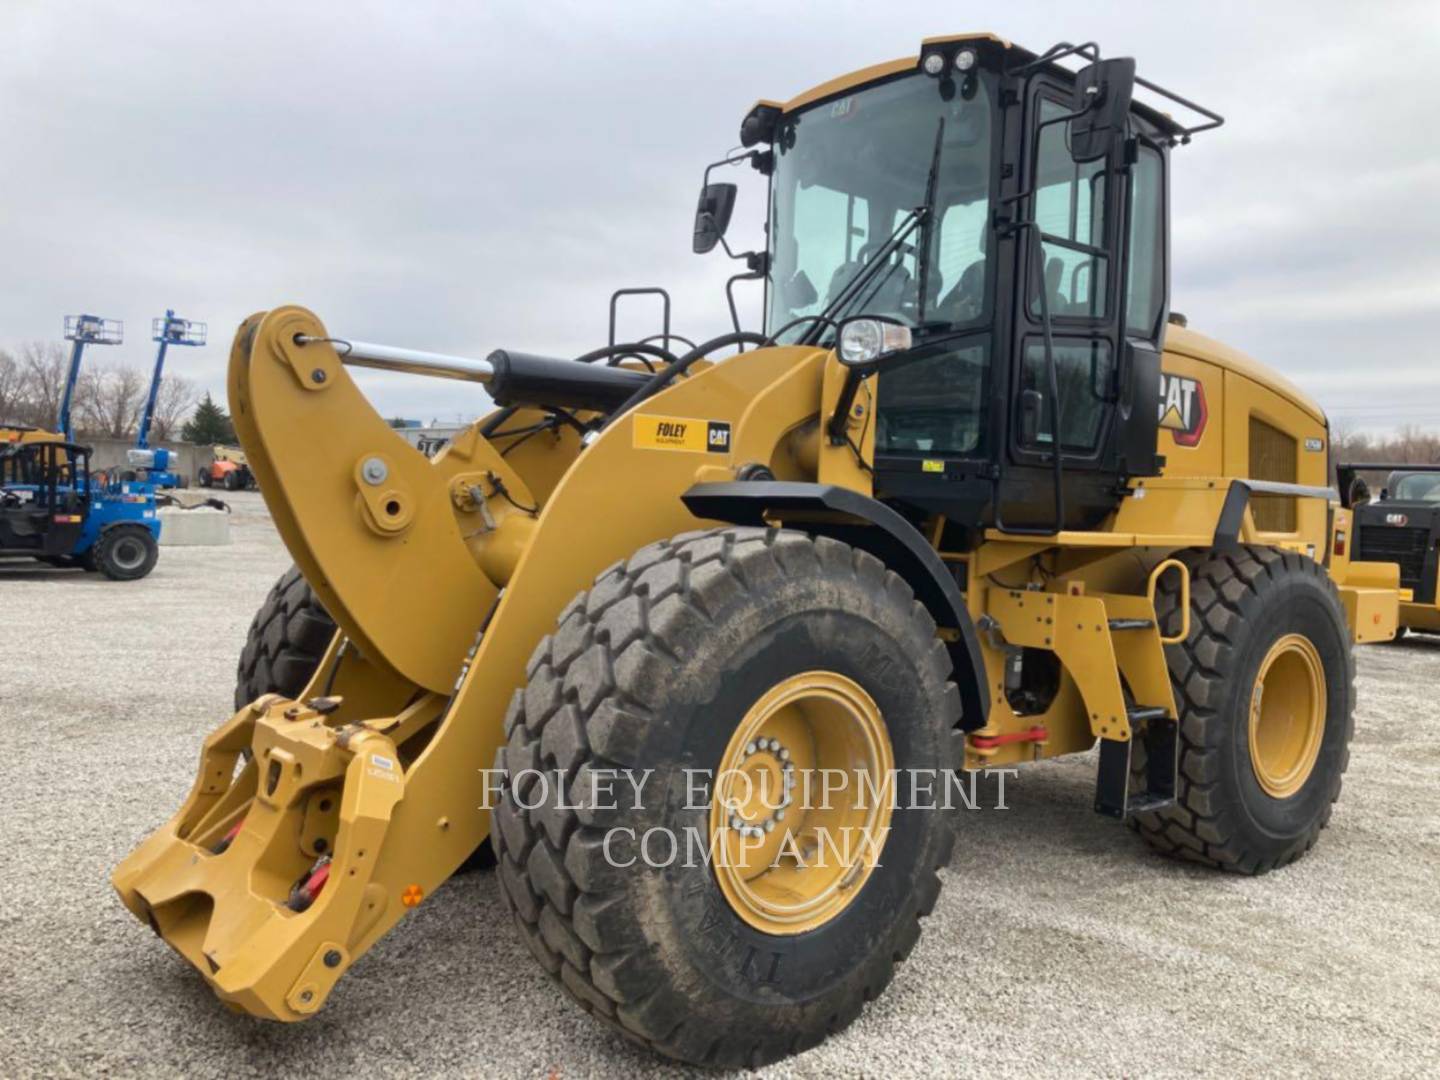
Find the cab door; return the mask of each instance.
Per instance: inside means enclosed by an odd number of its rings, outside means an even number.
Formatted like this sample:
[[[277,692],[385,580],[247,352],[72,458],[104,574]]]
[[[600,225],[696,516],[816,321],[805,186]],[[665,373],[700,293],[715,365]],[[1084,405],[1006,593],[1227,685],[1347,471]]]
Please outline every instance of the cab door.
[[[1158,386],[1158,329],[1147,325],[1148,350],[1127,339],[1133,157],[1138,143],[1133,137],[1114,139],[1104,157],[1077,162],[1071,154],[1067,117],[1073,112],[1071,87],[1042,76],[1034,80],[1026,95],[1025,133],[1031,193],[1022,205],[1022,217],[1033,224],[1020,231],[1011,356],[1008,437],[997,514],[999,527],[1038,532],[1092,527],[1115,507],[1117,484],[1124,475],[1149,475],[1155,471],[1153,417]],[[1165,293],[1163,246],[1157,259],[1151,247],[1145,284],[1147,298],[1157,284],[1162,306]],[[1064,479],[1057,489],[1054,472],[1057,443]],[[1046,353],[1053,355],[1053,378]]]

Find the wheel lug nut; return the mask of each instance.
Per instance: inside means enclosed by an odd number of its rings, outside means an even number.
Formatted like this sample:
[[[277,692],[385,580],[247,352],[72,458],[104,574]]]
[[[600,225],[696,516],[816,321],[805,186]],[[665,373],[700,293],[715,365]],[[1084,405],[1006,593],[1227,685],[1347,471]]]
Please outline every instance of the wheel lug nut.
[[[765,833],[769,833],[772,832],[775,826],[775,822],[773,819],[766,821],[763,827]]]
[[[783,821],[786,814],[786,807],[783,805],[774,812],[774,822]]]
[[[757,752],[757,743],[753,741],[748,743],[745,751],[747,756],[752,755]]]
[[[789,750],[782,747],[779,751],[779,756],[782,762],[789,762],[790,754]],[[786,768],[792,767],[787,764]]]

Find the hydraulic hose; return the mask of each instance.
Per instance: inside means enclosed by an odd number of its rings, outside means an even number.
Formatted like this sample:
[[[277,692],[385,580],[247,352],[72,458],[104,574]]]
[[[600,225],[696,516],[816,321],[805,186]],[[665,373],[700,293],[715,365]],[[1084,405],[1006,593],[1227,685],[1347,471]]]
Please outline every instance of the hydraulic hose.
[[[681,356],[649,380],[610,414],[601,430],[611,425],[615,420],[667,387],[697,361],[706,357],[711,351],[731,345],[750,344],[761,346],[766,345],[766,337],[755,332],[741,331],[728,333],[706,341]]]

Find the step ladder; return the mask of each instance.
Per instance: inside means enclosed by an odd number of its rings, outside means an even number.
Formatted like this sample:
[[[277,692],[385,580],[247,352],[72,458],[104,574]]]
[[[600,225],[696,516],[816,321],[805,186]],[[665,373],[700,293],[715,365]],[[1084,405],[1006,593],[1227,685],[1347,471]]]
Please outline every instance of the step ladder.
[[[1175,803],[1179,752],[1178,725],[1163,706],[1129,705],[1126,710],[1132,737],[1128,740],[1101,738],[1094,807],[1099,814],[1122,820],[1131,814],[1162,809]],[[1130,789],[1132,748],[1136,740],[1143,740],[1146,752],[1145,786],[1143,790]],[[1154,620],[1142,618],[1113,618],[1108,620],[1108,627],[1112,634],[1130,631],[1149,631],[1155,628]]]

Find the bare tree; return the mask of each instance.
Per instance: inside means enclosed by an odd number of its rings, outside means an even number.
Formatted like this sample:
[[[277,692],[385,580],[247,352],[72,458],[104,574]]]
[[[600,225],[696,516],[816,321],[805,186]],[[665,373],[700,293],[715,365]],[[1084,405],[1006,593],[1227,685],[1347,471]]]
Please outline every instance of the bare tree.
[[[58,342],[30,341],[21,345],[19,361],[25,379],[29,404],[24,416],[18,418],[23,422],[40,428],[53,428],[56,423],[68,368],[68,350]]]
[[[178,437],[181,426],[199,398],[199,388],[190,380],[176,374],[166,374],[162,376],[152,420],[151,436],[154,441],[172,440]]]
[[[147,381],[137,369],[122,364],[104,367],[88,368],[82,372],[76,394],[76,406],[82,421],[79,425],[89,434],[120,438],[134,434],[147,389]]]
[[[0,423],[28,423],[29,394],[28,382],[24,368],[14,356],[6,351],[0,349]]]

